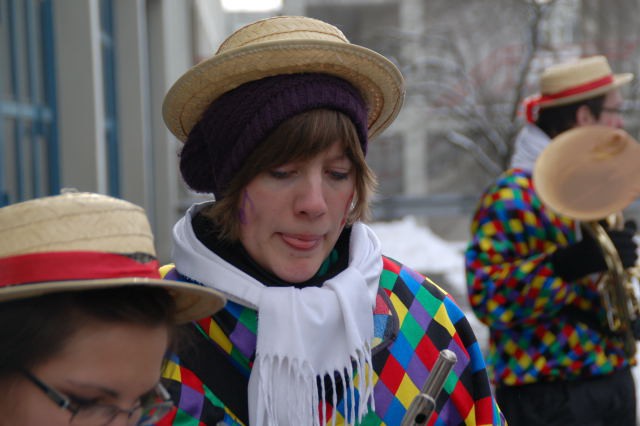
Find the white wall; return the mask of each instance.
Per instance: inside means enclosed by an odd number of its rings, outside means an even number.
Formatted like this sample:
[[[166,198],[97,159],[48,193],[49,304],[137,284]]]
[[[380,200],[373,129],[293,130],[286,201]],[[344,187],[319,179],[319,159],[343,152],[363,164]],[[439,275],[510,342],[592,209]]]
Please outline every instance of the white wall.
[[[147,0],[149,52],[150,86],[150,121],[153,137],[152,144],[153,148],[152,161],[154,166],[153,177],[156,189],[154,203],[152,207],[159,256],[161,260],[168,260],[170,256],[171,240],[171,228],[183,213],[179,208],[180,200],[185,197],[185,189],[179,176],[177,166],[178,162],[177,155],[181,146],[177,139],[167,129],[162,119],[161,109],[164,96],[170,87],[193,63],[192,12],[193,3],[182,0]]]
[[[59,133],[61,168],[61,186],[104,193],[106,189],[106,168],[104,150],[105,145],[103,89],[102,82],[102,63],[100,55],[98,27],[99,11],[97,0],[85,0],[87,1],[57,2],[54,7],[55,47],[57,64]]]
[[[162,99],[171,85],[194,61],[194,32],[192,20],[195,14],[193,0],[114,0],[114,29],[120,174],[121,197],[144,207],[154,230],[159,259],[163,262],[170,261],[171,229],[182,214],[180,200],[187,198],[188,194],[177,172],[177,154],[181,145],[166,128],[161,115]],[[105,148],[104,100],[98,0],[56,2],[54,6],[54,20],[61,167],[61,186],[107,194],[107,158]],[[220,20],[220,7],[212,9],[213,19]]]

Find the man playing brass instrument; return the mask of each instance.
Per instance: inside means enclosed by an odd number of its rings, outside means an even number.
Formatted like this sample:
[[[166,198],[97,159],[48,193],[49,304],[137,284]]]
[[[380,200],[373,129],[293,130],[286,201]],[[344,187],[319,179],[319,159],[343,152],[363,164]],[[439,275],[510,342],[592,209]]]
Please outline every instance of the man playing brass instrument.
[[[625,350],[624,339],[610,330],[597,284],[597,275],[608,270],[599,243],[582,231],[576,219],[556,212],[543,203],[534,188],[532,173],[537,158],[553,138],[570,129],[593,125],[622,128],[623,122],[620,109],[623,101],[619,88],[633,79],[631,74],[613,74],[606,59],[600,55],[549,67],[540,76],[541,93],[525,101],[527,123],[518,136],[510,167],[482,195],[471,225],[472,238],[464,255],[470,303],[479,319],[489,326],[490,334],[488,361],[499,405],[510,425],[597,425],[636,426],[635,387],[630,367],[636,363],[634,357]],[[633,226],[623,229],[606,231],[625,268],[632,266],[637,260]]]

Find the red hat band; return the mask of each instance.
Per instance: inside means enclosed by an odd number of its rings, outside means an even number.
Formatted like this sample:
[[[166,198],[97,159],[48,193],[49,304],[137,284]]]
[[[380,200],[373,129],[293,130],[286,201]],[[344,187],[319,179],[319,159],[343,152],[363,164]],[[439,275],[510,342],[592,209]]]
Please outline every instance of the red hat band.
[[[128,278],[145,278],[160,279],[157,260],[141,263],[127,256],[113,253],[80,251],[69,251],[67,252],[48,252],[24,254],[0,259],[0,287],[32,283],[46,282]]]
[[[535,118],[534,109],[543,103],[560,99],[588,92],[614,83],[614,75],[607,75],[607,76],[575,86],[559,92],[545,95],[537,95],[526,98],[523,103],[525,111],[526,120],[531,123],[535,122]]]

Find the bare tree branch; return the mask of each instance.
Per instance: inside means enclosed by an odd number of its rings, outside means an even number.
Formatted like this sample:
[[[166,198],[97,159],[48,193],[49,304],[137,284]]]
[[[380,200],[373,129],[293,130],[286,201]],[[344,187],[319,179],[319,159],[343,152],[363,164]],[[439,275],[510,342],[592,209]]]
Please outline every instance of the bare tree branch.
[[[519,107],[527,89],[528,76],[531,72],[533,61],[540,48],[541,39],[540,32],[556,0],[521,0],[519,10],[529,16],[521,34],[516,66],[498,68],[500,64],[490,62],[495,58],[482,56],[487,51],[478,50],[476,44],[472,43],[473,33],[481,28],[486,32],[488,27],[482,23],[495,25],[495,14],[479,8],[474,12],[469,12],[467,18],[475,23],[473,28],[458,25],[456,32],[445,24],[422,32],[394,29],[384,30],[384,42],[391,52],[402,52],[400,47],[408,43],[420,46],[418,55],[402,59],[399,64],[406,78],[409,96],[423,96],[429,106],[445,113],[448,117],[458,121],[465,130],[452,133],[447,140],[468,151],[484,170],[494,173],[507,167],[512,154],[515,137],[521,125],[518,115]],[[493,86],[502,78],[508,81],[515,81],[508,96],[503,95]],[[460,28],[469,28],[471,38],[464,38],[464,34],[460,34]],[[474,143],[473,148],[462,141]],[[479,20],[479,16],[484,17],[485,21]],[[497,49],[489,52],[502,52]]]
[[[446,138],[453,144],[463,149],[475,158],[478,163],[489,173],[496,176],[500,174],[503,169],[500,164],[496,162],[490,157],[472,140],[466,136],[456,131],[451,131],[446,134]]]

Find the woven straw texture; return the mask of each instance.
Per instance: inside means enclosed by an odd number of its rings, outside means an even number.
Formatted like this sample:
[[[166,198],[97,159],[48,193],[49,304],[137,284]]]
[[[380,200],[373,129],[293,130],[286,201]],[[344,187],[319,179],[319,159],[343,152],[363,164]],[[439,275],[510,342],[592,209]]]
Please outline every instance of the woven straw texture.
[[[251,44],[265,42],[287,40],[293,36],[297,39],[324,40],[340,43],[349,43],[348,39],[339,29],[334,26],[318,20],[307,18],[305,21],[306,27],[302,27],[287,17],[275,17],[253,23],[238,30],[226,39],[220,46],[216,54],[242,47]]]
[[[275,75],[311,72],[332,74],[348,81],[360,91],[369,109],[368,120],[369,138],[373,138],[392,123],[397,115],[404,100],[404,80],[396,66],[385,57],[369,49],[349,43],[345,36],[335,27],[319,20],[303,17],[285,17],[268,18],[246,26],[233,33],[220,47],[215,55],[190,69],[171,87],[163,102],[163,117],[168,127],[177,138],[184,142],[188,134],[210,103],[222,94],[247,82]]]
[[[0,257],[40,252],[82,250],[121,253],[141,252],[155,256],[155,252],[151,230],[143,209],[135,205],[125,201],[90,193],[68,193],[63,195],[41,198],[8,206],[0,210]]]

